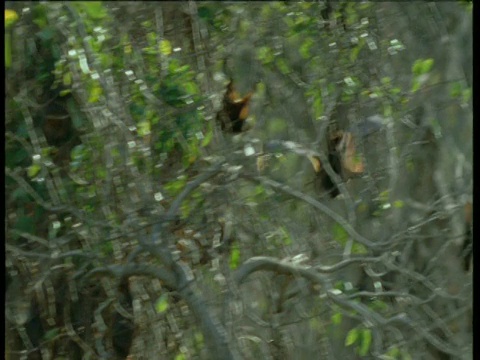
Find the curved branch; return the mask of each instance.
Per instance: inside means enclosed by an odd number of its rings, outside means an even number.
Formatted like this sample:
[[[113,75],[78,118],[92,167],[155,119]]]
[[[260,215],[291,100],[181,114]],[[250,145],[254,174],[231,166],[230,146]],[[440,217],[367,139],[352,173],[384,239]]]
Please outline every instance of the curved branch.
[[[419,333],[423,338],[433,346],[443,352],[451,355],[455,357],[460,353],[460,350],[444,344],[446,343],[431,333],[423,326],[409,317],[406,313],[401,313],[388,319],[373,311],[363,304],[355,301],[351,301],[343,294],[338,294],[331,291],[327,293],[328,297],[336,304],[345,307],[347,307],[357,312],[370,322],[370,327],[383,326],[387,325],[400,324],[412,329],[415,333]]]
[[[348,300],[343,293],[338,290],[333,289],[330,281],[325,278],[310,267],[291,264],[275,259],[267,257],[255,257],[249,259],[241,266],[237,270],[233,276],[239,285],[252,273],[260,270],[269,271],[273,271],[278,273],[297,274],[314,283],[320,283],[325,287],[327,296],[337,304],[354,309],[368,319],[370,324],[374,325],[379,324],[386,324],[390,320],[385,320],[378,314],[362,304],[358,304],[353,301]],[[377,331],[372,331],[374,334],[374,339],[381,335]],[[376,343],[378,343],[378,338]]]
[[[249,259],[236,270],[233,277],[238,284],[240,284],[244,282],[248,276],[257,271],[270,271],[283,274],[297,274],[315,283],[326,284],[326,279],[312,268],[307,266],[297,265],[269,257],[258,256],[260,257],[253,257]]]
[[[262,176],[256,176],[242,175],[242,177],[248,180],[264,184],[288,194],[304,201],[315,208],[319,210],[331,218],[343,227],[348,234],[356,241],[371,249],[380,250],[384,250],[392,244],[389,241],[385,242],[374,243],[361,235],[350,225],[348,221],[325,205],[316,200],[312,197],[283,184]]]
[[[192,181],[188,183],[182,192],[176,197],[166,215],[166,219],[172,219],[178,212],[182,202],[184,201],[187,196],[203,183],[220,172],[221,168],[224,163],[220,162],[211,167],[204,173],[200,175]]]
[[[376,257],[362,257],[350,258],[342,261],[330,266],[316,266],[315,268],[318,272],[323,273],[331,273],[337,271],[350,265],[356,263],[378,263],[384,261],[386,256],[386,252],[382,256]]]
[[[164,282],[167,287],[171,288],[175,288],[176,280],[174,275],[170,271],[146,264],[142,264],[130,263],[131,264],[117,265],[111,265],[103,267],[96,268],[90,271],[86,275],[87,277],[91,277],[99,275],[105,275],[112,276],[116,278],[121,278],[135,276],[144,276],[156,278]]]
[[[102,275],[109,275],[117,278],[133,276],[146,276],[156,278],[164,282],[167,287],[174,291],[177,291],[187,304],[192,311],[199,327],[204,335],[205,340],[211,351],[211,358],[221,360],[240,359],[239,355],[229,344],[227,334],[223,326],[220,321],[213,312],[209,311],[207,305],[200,295],[200,291],[196,287],[194,282],[190,280],[186,270],[178,264],[174,267],[174,272],[145,264],[126,264],[124,265],[113,265],[94,269],[87,274],[87,276]]]
[[[454,355],[459,353],[457,349],[447,346],[437,337],[412,320],[404,312],[390,318],[386,318],[359,302],[350,300],[350,298],[338,290],[333,289],[328,279],[325,278],[309,267],[296,265],[272,258],[266,257],[253,257],[248,260],[237,269],[234,275],[234,278],[238,284],[243,283],[249,275],[257,271],[272,271],[285,274],[297,274],[314,283],[320,283],[325,286],[327,297],[339,306],[353,310],[362,316],[362,318],[367,320],[367,325],[373,329],[378,326],[383,326],[397,324],[407,326],[419,334],[432,345],[443,352]]]

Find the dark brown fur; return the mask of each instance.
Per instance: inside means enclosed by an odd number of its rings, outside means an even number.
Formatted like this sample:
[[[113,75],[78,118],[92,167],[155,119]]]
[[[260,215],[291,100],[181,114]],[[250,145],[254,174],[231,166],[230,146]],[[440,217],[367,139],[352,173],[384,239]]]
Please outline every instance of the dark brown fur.
[[[217,114],[217,120],[220,124],[222,130],[226,132],[237,134],[248,130],[249,127],[246,121],[249,114],[249,102],[253,94],[253,92],[248,93],[243,99],[235,90],[232,79],[227,87],[223,100],[223,107]]]

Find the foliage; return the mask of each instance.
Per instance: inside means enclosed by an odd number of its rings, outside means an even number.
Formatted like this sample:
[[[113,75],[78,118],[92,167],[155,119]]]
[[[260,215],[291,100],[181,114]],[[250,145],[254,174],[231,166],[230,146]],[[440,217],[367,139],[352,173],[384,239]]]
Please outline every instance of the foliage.
[[[367,355],[371,344],[372,339],[371,330],[365,329],[354,328],[349,331],[346,338],[345,343],[346,346],[350,346],[357,343],[357,349],[359,356],[363,357]]]
[[[470,186],[471,156],[466,138],[471,120],[471,80],[460,72],[450,77],[448,70],[456,69],[456,56],[447,61],[436,48],[427,53],[420,37],[438,33],[425,30],[410,38],[413,30],[403,31],[420,10],[389,4],[357,2],[281,2],[245,4],[84,2],[16,3],[5,11],[6,127],[6,217],[7,355],[28,351],[34,356],[119,357],[232,358],[294,358],[329,357],[331,349],[342,358],[358,356],[403,359],[459,354],[470,346],[468,323],[471,276],[460,269],[463,259],[457,250],[465,221],[456,212]],[[317,190],[310,158],[322,155],[331,163],[333,149],[325,144],[336,129],[354,137],[354,141],[340,140],[333,150],[366,169],[348,178],[332,166],[341,195],[333,199]],[[254,89],[250,110],[256,128],[240,135],[223,134],[214,122],[229,77],[243,95]],[[360,136],[364,119],[380,119],[381,127]],[[456,16],[460,19],[469,8],[458,7]],[[400,12],[398,20],[383,17]],[[422,21],[417,28],[429,29]]]

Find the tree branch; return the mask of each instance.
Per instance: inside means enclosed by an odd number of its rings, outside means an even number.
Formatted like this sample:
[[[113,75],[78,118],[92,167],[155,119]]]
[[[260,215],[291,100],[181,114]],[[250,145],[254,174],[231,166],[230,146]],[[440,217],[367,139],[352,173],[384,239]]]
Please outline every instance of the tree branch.
[[[343,227],[348,234],[356,241],[371,249],[380,250],[385,250],[391,245],[391,241],[375,243],[362,236],[352,227],[348,221],[325,205],[305,194],[288,186],[262,176],[240,175],[245,179],[266,185],[281,191],[304,201],[315,208],[319,210],[331,218]]]

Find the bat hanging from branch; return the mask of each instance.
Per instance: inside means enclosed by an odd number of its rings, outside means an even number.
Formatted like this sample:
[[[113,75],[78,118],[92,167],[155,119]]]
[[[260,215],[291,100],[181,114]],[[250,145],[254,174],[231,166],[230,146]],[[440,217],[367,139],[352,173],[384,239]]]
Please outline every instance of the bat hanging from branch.
[[[339,131],[328,140],[328,161],[334,172],[340,176],[342,180],[347,180],[351,178],[362,174],[364,170],[364,165],[362,160],[356,153],[354,140],[352,133]],[[318,156],[310,156],[309,159],[311,162],[315,171],[317,184],[333,198],[334,198],[340,194],[340,192],[337,185],[327,172]]]
[[[354,128],[344,131],[339,130],[331,133],[327,140],[328,157],[327,158],[330,165],[334,172],[339,175],[343,181],[359,176],[364,173],[364,164],[362,159],[356,150],[355,139],[364,138],[380,128],[384,124],[374,116],[365,120]],[[337,197],[340,193],[337,185],[326,170],[318,156],[308,156],[316,174],[316,183],[320,185],[321,190],[325,191],[333,198]]]
[[[326,157],[322,157],[324,161],[328,162],[332,171],[338,175],[340,179],[345,181],[351,178],[363,175],[365,166],[362,158],[356,149],[356,140],[362,139],[379,130],[383,127],[383,120],[381,116],[375,115],[369,117],[350,127],[346,130],[329,131],[329,135],[326,139],[328,152]],[[314,182],[318,190],[325,192],[332,198],[337,197],[340,193],[336,182],[331,177],[326,169],[326,164],[323,163],[319,152],[306,148],[302,145],[292,141],[270,140],[264,144],[264,151],[272,153],[279,152],[286,150],[308,158],[312,164],[315,174]]]
[[[240,96],[235,89],[233,84],[233,80],[231,79],[226,89],[223,99],[223,107],[217,114],[217,120],[220,124],[222,131],[237,134],[248,130],[252,127],[247,121],[249,113],[249,103],[253,94],[253,90],[243,97]]]

